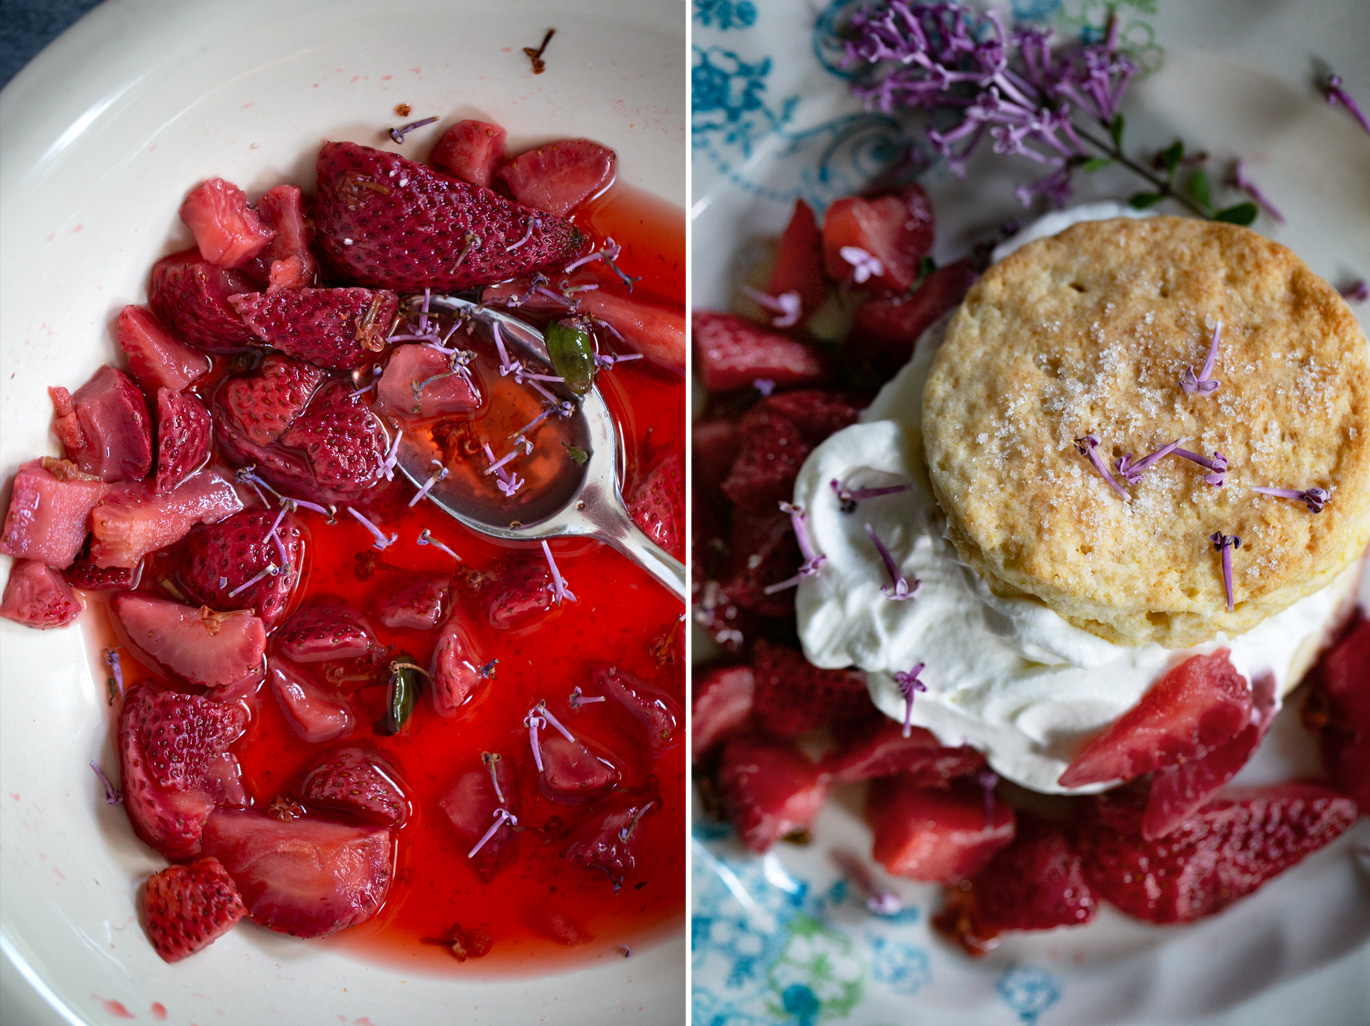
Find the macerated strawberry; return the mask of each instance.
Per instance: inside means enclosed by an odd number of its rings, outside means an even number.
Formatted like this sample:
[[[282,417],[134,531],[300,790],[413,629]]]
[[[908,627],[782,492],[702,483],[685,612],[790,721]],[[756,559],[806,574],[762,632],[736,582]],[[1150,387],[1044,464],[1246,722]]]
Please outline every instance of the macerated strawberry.
[[[759,380],[769,381],[780,387],[816,384],[826,381],[831,374],[825,361],[816,349],[791,337],[732,314],[696,310],[691,318],[698,369],[705,388],[714,393],[750,388]]]
[[[323,937],[371,918],[383,902],[394,874],[394,844],[389,828],[376,825],[354,826],[308,817],[282,822],[257,813],[219,812],[209,817],[203,829],[203,852],[219,860],[236,883],[251,920],[272,930],[300,937]]]
[[[331,381],[318,391],[306,409],[279,438],[278,459],[259,462],[258,472],[275,486],[314,501],[327,504],[358,500],[381,480],[389,444],[386,434],[377,418],[347,384],[341,381]]]
[[[805,441],[801,429],[788,417],[760,404],[744,416],[739,427],[741,445],[728,476],[721,486],[722,491],[739,509],[768,513],[777,508],[779,502],[792,500],[794,483],[813,445]]]
[[[1094,895],[1084,875],[1081,859],[1061,827],[1030,817],[1019,817],[1013,842],[996,853],[972,881],[974,917],[980,936],[1003,930],[1038,930],[1089,923],[1098,909]]]
[[[190,250],[165,257],[154,265],[149,286],[149,306],[160,321],[183,340],[210,351],[227,351],[245,348],[253,343],[254,337],[228,302],[228,296],[254,291],[253,283],[247,276],[237,271],[219,267],[201,258],[197,251]]]
[[[270,510],[254,510],[238,513],[214,524],[201,526],[186,537],[175,554],[176,580],[182,591],[193,600],[219,610],[253,609],[269,627],[281,620],[300,577],[304,552],[304,529],[299,518],[288,512],[282,516]],[[279,572],[271,573],[267,567],[276,567]]]
[[[99,567],[134,567],[146,555],[180,540],[197,524],[218,522],[242,509],[242,503],[232,485],[216,473],[205,471],[196,474],[166,495],[156,495],[150,482],[121,483],[114,486],[91,512],[91,560]]]
[[[793,616],[795,589],[790,587],[768,592],[767,588],[793,579],[804,561],[789,516],[773,507],[755,512],[742,508],[734,510],[728,545],[727,558],[718,573],[720,587],[730,600],[742,608],[762,616],[788,618]]]
[[[1015,822],[1014,809],[973,782],[960,781],[947,788],[932,789],[919,786],[915,780],[891,777],[872,784],[865,811],[874,833],[872,857],[892,874],[929,882],[956,884],[975,876],[1014,836]]]
[[[539,731],[538,749],[541,765],[538,782],[543,795],[555,803],[569,805],[583,805],[596,801],[617,786],[620,776],[618,768],[608,759],[598,754],[581,740],[569,739],[549,725]]]
[[[261,678],[267,633],[261,620],[247,611],[215,612],[205,607],[198,608],[137,593],[124,593],[113,598],[111,609],[132,643],[171,673],[195,685],[211,688],[230,686],[252,677]]]
[[[607,875],[615,892],[636,875],[646,821],[659,806],[657,798],[621,796],[615,800],[606,803],[573,831],[563,856],[567,861]]]
[[[1305,720],[1320,726],[1319,742],[1324,765],[1330,778],[1341,791],[1354,799],[1364,814],[1370,814],[1370,682],[1370,622],[1363,614],[1357,613],[1335,642],[1322,656],[1311,675],[1312,687],[1305,710]]]
[[[332,661],[359,659],[380,647],[364,616],[345,604],[324,602],[300,609],[276,631],[273,641],[280,654],[293,662],[304,664]]]
[[[738,451],[739,440],[739,423],[732,419],[717,419],[697,422],[692,426],[692,448],[691,453],[692,481],[696,496],[711,507],[717,505],[722,497],[721,486],[728,475]]]
[[[638,486],[627,499],[628,511],[637,525],[668,553],[678,554],[683,547],[684,527],[685,478],[683,456],[678,449],[670,449],[659,458]]]
[[[919,727],[911,727],[906,738],[902,723],[883,717],[874,721],[860,721],[846,729],[839,748],[825,755],[820,765],[836,782],[847,783],[898,775],[917,787],[946,787],[954,780],[973,774],[985,766],[984,756],[970,746],[944,747],[931,732]]]
[[[141,578],[142,564],[138,564],[133,567],[100,567],[93,563],[89,557],[83,555],[76,558],[71,565],[64,570],[64,575],[69,584],[82,590],[104,592],[117,592],[130,591],[138,587]]]
[[[826,389],[809,388],[778,393],[762,400],[756,408],[764,409],[788,418],[798,427],[804,440],[811,446],[815,446],[839,430],[853,424],[868,403],[868,397],[856,392]]]
[[[654,757],[674,746],[683,734],[683,715],[678,702],[665,691],[615,666],[594,668],[590,693],[608,696],[629,713],[644,733],[649,750]]]
[[[829,287],[823,275],[822,236],[812,209],[803,199],[797,199],[789,222],[780,237],[775,261],[765,290],[774,298],[790,292],[798,293],[803,317],[809,315],[824,301]]]
[[[559,139],[520,154],[500,168],[497,174],[519,203],[563,217],[585,201],[600,194],[613,183],[616,167],[615,152],[589,139]]]
[[[164,495],[176,489],[209,460],[212,429],[210,413],[198,396],[189,392],[176,392],[163,388],[158,391],[157,460],[153,491]]]
[[[473,119],[467,119],[458,122],[447,129],[430,154],[430,162],[441,170],[474,185],[489,188],[493,182],[496,168],[503,161],[506,130],[498,125]]]
[[[340,696],[326,691],[308,679],[284,661],[272,658],[267,663],[267,678],[272,691],[287,721],[298,736],[312,745],[339,738],[352,730],[355,720],[349,704]]]
[[[90,528],[90,514],[110,488],[97,477],[83,473],[71,462],[44,457],[22,464],[15,477],[0,539],[0,554],[35,560],[54,568],[68,567],[80,552]]]
[[[40,562],[20,558],[12,563],[0,603],[0,615],[18,623],[41,629],[65,626],[77,618],[84,607],[60,572]]]
[[[1086,826],[1079,841],[1086,877],[1097,894],[1131,916],[1155,923],[1190,922],[1221,910],[1343,833],[1356,820],[1355,802],[1322,785],[1295,782],[1261,788],[1231,789],[1209,802],[1163,839],[1148,841],[1140,836],[1140,810],[1113,809],[1106,816],[1101,809]]]
[[[1115,780],[1127,780],[1198,756],[1235,736],[1251,721],[1252,697],[1247,681],[1232,666],[1226,649],[1207,655],[1193,656],[1168,671],[1136,704],[1082,749],[1060,777],[1062,787],[1076,787]]]
[[[144,889],[142,901],[145,925],[149,939],[160,957],[168,963],[176,962],[206,947],[233,927],[247,912],[231,876],[216,859],[207,857],[186,865],[174,865],[149,876]]]
[[[255,277],[269,282],[268,291],[305,288],[314,284],[318,266],[309,249],[313,233],[305,214],[302,191],[297,185],[284,184],[273,188],[261,196],[256,205],[256,210],[263,224],[273,229],[274,237],[247,269]]]
[[[551,613],[556,606],[551,575],[545,562],[530,559],[511,566],[491,587],[486,595],[485,612],[487,623],[499,630],[515,630],[529,626]]]
[[[154,395],[163,387],[179,392],[209,371],[211,364],[208,355],[187,345],[172,335],[151,312],[139,306],[129,305],[124,308],[117,321],[116,332],[118,343],[128,363],[129,371],[148,395]]]
[[[519,834],[516,830],[519,796],[514,768],[511,762],[497,753],[482,753],[482,766],[458,776],[438,801],[440,808],[445,812],[462,844],[472,870],[483,880],[488,881],[518,858]]]
[[[750,722],[754,692],[754,676],[750,665],[715,667],[696,673],[692,683],[691,730],[691,746],[692,760],[696,762],[716,745],[731,735],[740,731]]]
[[[448,357],[426,345],[411,344],[394,346],[377,386],[376,411],[405,420],[431,418],[475,411],[481,403],[481,393],[470,377],[454,370]]]
[[[312,760],[299,786],[299,796],[304,802],[321,808],[341,811],[371,822],[400,826],[407,821],[410,811],[410,802],[394,768],[383,756],[363,748],[350,746],[328,751]]]
[[[872,709],[864,673],[858,670],[838,669],[821,669],[810,664],[798,649],[759,640],[753,648],[752,666],[755,680],[753,708],[754,724],[775,736],[790,736],[822,726],[829,726],[870,717]]]
[[[248,263],[267,246],[274,236],[274,231],[263,223],[255,210],[250,207],[242,190],[226,180],[216,178],[205,181],[187,196],[180,209],[180,218],[193,233],[199,253],[209,262],[220,267],[239,268]]]
[[[388,627],[416,630],[431,630],[441,623],[446,611],[452,585],[452,578],[444,576],[418,576],[409,578],[396,589],[387,589],[382,596],[378,614],[381,623]]]
[[[484,656],[477,634],[462,608],[455,608],[443,626],[434,647],[430,676],[431,685],[428,690],[435,710],[442,716],[452,717],[474,700],[495,673],[495,667]]]
[[[687,360],[687,338],[685,317],[675,309],[637,298],[621,296],[603,289],[580,294],[579,309],[582,314],[604,321],[622,341],[656,365],[676,374],[684,374]]]
[[[313,210],[318,244],[340,273],[361,285],[399,290],[456,289],[490,283],[574,257],[585,248],[586,236],[570,222],[511,202],[487,190],[447,176],[398,155],[349,142],[328,142],[320,150],[317,165],[318,189]]]
[[[325,378],[324,371],[305,362],[275,353],[268,355],[256,370],[228,379],[218,393],[217,405],[223,422],[218,429],[221,437],[227,429],[235,431],[255,445],[264,446],[274,443],[304,410],[315,391]]]
[[[881,376],[891,376],[908,362],[921,335],[940,317],[959,306],[977,276],[967,260],[961,260],[933,270],[912,293],[898,292],[873,295],[858,308],[845,347],[848,352],[868,360]]]
[[[773,740],[756,733],[733,736],[725,744],[720,755],[718,778],[718,791],[727,815],[736,828],[740,841],[753,851],[764,853],[778,840],[809,828],[827,797],[829,779],[793,743]]]
[[[734,655],[744,650],[749,642],[757,636],[762,621],[757,615],[731,599],[717,582],[699,575],[692,579],[692,587],[697,587],[694,616],[696,625],[727,653]]]
[[[828,277],[837,282],[853,281],[860,257],[851,251],[858,250],[878,262],[878,269],[871,267],[867,280],[871,286],[898,291],[907,290],[917,278],[920,261],[932,250],[934,219],[930,203],[922,188],[915,184],[893,192],[869,198],[849,197],[837,200],[826,211],[822,233],[824,266]]]
[[[386,346],[385,339],[398,309],[398,297],[393,291],[358,288],[300,288],[264,293],[235,294],[229,297],[230,304],[258,339],[286,355],[329,369],[352,369],[376,360]]]
[[[141,390],[125,373],[105,364],[74,395],[59,387],[49,390],[55,409],[54,432],[63,443],[67,459],[83,472],[94,475],[108,482],[139,480],[147,476],[152,464],[152,435],[146,400]]]

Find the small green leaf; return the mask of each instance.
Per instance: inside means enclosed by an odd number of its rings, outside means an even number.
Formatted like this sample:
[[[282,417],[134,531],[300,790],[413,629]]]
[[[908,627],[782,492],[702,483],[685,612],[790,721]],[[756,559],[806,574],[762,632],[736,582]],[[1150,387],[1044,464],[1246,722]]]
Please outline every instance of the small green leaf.
[[[1115,162],[1110,158],[1099,157],[1086,160],[1081,166],[1082,170],[1089,173],[1095,172],[1112,165]]]
[[[928,276],[936,270],[937,266],[935,260],[929,255],[925,255],[921,260],[918,267],[916,278],[907,291],[911,294],[919,289]]]
[[[1162,193],[1152,192],[1140,192],[1131,196],[1128,200],[1129,205],[1136,209],[1146,209],[1151,207],[1160,202],[1163,198]]]
[[[589,391],[594,382],[595,370],[593,345],[589,332],[583,325],[571,320],[555,321],[547,327],[544,338],[554,371],[563,378],[567,386],[578,395]]]
[[[571,459],[578,464],[584,465],[590,457],[588,452],[563,441],[562,444],[566,448]]]
[[[1115,146],[1121,149],[1123,135],[1125,127],[1125,120],[1123,114],[1117,113],[1108,127]]]
[[[1207,174],[1200,169],[1191,179],[1189,183],[1189,188],[1194,199],[1206,210],[1212,210],[1211,190]]]
[[[1177,140],[1160,155],[1161,161],[1168,174],[1173,174],[1184,155],[1184,146],[1182,141]]]
[[[417,665],[413,657],[407,654],[399,654],[386,669],[388,693],[385,718],[376,726],[379,732],[386,735],[395,735],[402,729],[414,710],[420,685],[419,676],[428,674]]]
[[[1215,213],[1213,219],[1217,221],[1244,226],[1251,224],[1255,219],[1258,213],[1257,205],[1252,202],[1243,202],[1220,210]]]

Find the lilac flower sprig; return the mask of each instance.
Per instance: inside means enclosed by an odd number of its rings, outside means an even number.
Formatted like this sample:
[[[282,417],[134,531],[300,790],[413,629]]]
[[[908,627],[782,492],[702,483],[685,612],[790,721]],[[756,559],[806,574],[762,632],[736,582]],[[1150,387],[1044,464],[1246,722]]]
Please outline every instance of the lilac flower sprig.
[[[881,586],[881,593],[890,601],[906,601],[916,597],[921,587],[921,582],[916,578],[911,586],[902,573],[899,566],[888,549],[883,543],[871,525],[867,523],[864,527],[876,548],[891,579],[891,585]]]
[[[1214,330],[1207,356],[1200,373],[1196,376],[1191,364],[1180,374],[1179,382],[1181,390],[1186,394],[1195,394],[1210,395],[1220,387],[1220,381],[1211,377],[1216,361],[1223,323],[1218,322]]]
[[[830,486],[839,504],[840,511],[847,514],[854,512],[858,503],[867,499],[900,493],[910,490],[911,485],[907,483],[880,487],[860,488],[853,489],[843,486],[836,477],[830,480]]]
[[[925,663],[919,662],[914,665],[909,672],[898,671],[893,674],[893,678],[905,700],[905,715],[903,723],[903,737],[907,738],[911,736],[912,725],[911,720],[915,692],[927,692],[927,686],[918,678],[925,667]]]
[[[1321,512],[1325,504],[1330,501],[1330,494],[1327,490],[1317,487],[1300,490],[1260,486],[1251,486],[1249,490],[1257,493],[1300,501],[1306,505],[1310,512],[1316,514]]]
[[[1209,537],[1216,550],[1220,552],[1226,597],[1226,605],[1227,611],[1232,612],[1234,608],[1234,598],[1231,559],[1231,550],[1241,548],[1241,539],[1236,536],[1228,536],[1217,531]]]
[[[1100,440],[1097,435],[1090,433],[1083,437],[1075,439],[1075,444],[1077,451],[1088,459],[1106,483],[1125,499],[1129,498],[1128,494],[1112,475],[1096,450],[1100,444]]]
[[[1334,106],[1343,106],[1359,122],[1366,132],[1370,134],[1370,120],[1343,86],[1341,77],[1336,74],[1330,74],[1323,87],[1323,93],[1329,105]]]
[[[804,577],[816,575],[826,561],[826,556],[818,553],[813,546],[807,530],[807,513],[803,506],[781,501],[778,508],[790,517],[791,525],[804,560],[796,574],[789,579],[770,585],[763,589],[764,594],[769,595],[798,585]]]

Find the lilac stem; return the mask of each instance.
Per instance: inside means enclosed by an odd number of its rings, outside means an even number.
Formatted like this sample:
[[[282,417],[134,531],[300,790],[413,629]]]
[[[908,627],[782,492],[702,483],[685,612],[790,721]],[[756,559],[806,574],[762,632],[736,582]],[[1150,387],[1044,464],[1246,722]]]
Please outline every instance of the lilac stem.
[[[457,553],[441,542],[432,537],[429,529],[425,529],[418,535],[417,542],[420,545],[431,545],[446,553],[457,561],[461,561],[461,557]]]
[[[397,533],[391,535],[387,538],[379,527],[353,507],[348,506],[346,510],[374,536],[373,547],[382,550],[386,548],[397,540]]]
[[[1215,450],[1212,460],[1199,454],[1182,448],[1174,448],[1173,453],[1178,456],[1191,461],[1210,471],[1204,478],[1205,482],[1216,487],[1223,487],[1225,480],[1225,474],[1228,469],[1228,461],[1222,453]]]
[[[783,293],[777,297],[743,284],[742,292],[764,309],[774,314],[771,323],[774,328],[781,329],[792,327],[799,319],[802,309],[801,298],[798,292],[792,291]]]
[[[540,701],[533,711],[561,734],[567,741],[575,742],[575,738],[569,731],[547,708],[545,701]]]
[[[1207,396],[1218,389],[1220,382],[1210,378],[1215,365],[1222,328],[1221,321],[1215,327],[1206,360],[1199,375],[1195,376],[1192,365],[1188,366],[1181,374],[1179,382],[1182,391],[1188,394],[1199,393]]]
[[[1161,459],[1175,450],[1179,447],[1179,439],[1154,451],[1134,464],[1131,460],[1131,454],[1126,454],[1114,462],[1119,474],[1129,486],[1136,485],[1140,480],[1144,472]]]
[[[91,761],[90,766],[104,786],[106,804],[113,805],[122,804],[124,799],[121,790],[115,787],[101,768],[95,761]]]
[[[836,477],[830,480],[830,486],[837,499],[840,508],[843,513],[850,513],[855,511],[857,503],[872,498],[909,491],[911,487],[909,483],[880,487],[850,489],[842,485]]]

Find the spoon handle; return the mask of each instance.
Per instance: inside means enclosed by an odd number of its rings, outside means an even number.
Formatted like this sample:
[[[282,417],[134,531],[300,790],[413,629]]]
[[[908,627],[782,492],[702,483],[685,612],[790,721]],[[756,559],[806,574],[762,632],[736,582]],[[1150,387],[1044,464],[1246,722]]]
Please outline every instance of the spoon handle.
[[[686,595],[686,577],[684,565],[664,550],[642,531],[622,507],[614,503],[595,508],[593,517],[594,531],[593,536],[611,546],[641,567],[684,602]]]

